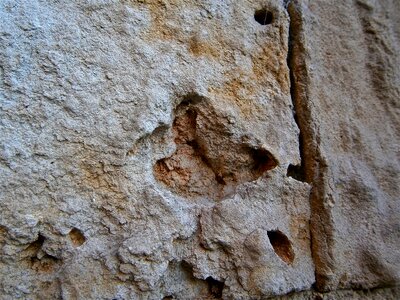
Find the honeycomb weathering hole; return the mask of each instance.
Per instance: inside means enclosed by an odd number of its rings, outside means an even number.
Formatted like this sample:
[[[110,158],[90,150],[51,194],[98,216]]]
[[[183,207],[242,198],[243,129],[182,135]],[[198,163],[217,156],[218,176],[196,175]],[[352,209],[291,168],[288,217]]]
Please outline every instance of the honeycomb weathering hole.
[[[79,229],[75,228],[74,228],[69,232],[69,236],[74,247],[78,247],[82,245],[86,240],[85,236],[83,234]]]
[[[175,109],[175,118],[172,125],[173,139],[176,145],[176,151],[170,156],[157,161],[153,168],[155,178],[174,192],[188,198],[205,197],[219,200],[233,193],[238,185],[245,182],[253,181],[277,166],[277,162],[269,151],[249,146],[237,141],[233,141],[225,118],[216,112],[214,108],[205,100],[201,101],[184,101]]]
[[[224,282],[220,281],[217,280],[210,276],[206,278],[206,282],[208,283],[209,292],[215,299],[219,299],[222,298],[223,290],[225,285]]]
[[[271,244],[275,252],[282,260],[288,264],[292,263],[295,257],[295,255],[290,241],[285,234],[278,230],[274,231],[268,231],[267,233]]]
[[[44,273],[48,273],[54,271],[54,268],[61,263],[59,259],[47,253],[43,250],[43,246],[46,240],[46,239],[43,235],[39,234],[37,240],[29,244],[29,246],[25,249],[23,253],[30,268],[38,272]]]
[[[305,182],[305,176],[303,168],[301,165],[297,165],[289,164],[287,171],[287,176],[291,177],[299,181]]]
[[[277,162],[271,154],[267,150],[263,149],[250,149],[251,155],[254,162],[253,166],[253,170],[260,176],[265,172],[274,168],[277,166]]]
[[[37,240],[36,240],[29,245],[25,250],[27,252],[32,254],[32,256],[36,256],[39,251],[42,247],[46,239],[43,235],[39,234]]]
[[[259,9],[261,10],[257,10],[254,15],[254,19],[260,24],[263,25],[267,25],[272,23],[273,21],[273,16],[272,12],[267,10],[268,9]]]

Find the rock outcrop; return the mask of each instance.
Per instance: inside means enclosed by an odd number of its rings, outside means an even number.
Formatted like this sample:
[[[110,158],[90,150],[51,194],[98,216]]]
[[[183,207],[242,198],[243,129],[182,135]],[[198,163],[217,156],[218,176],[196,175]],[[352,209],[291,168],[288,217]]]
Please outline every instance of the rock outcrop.
[[[98,0],[76,1],[2,0],[0,4],[0,193],[0,299],[267,299],[333,299],[398,298],[400,277],[400,157],[399,152],[400,130],[400,3],[395,0],[314,1],[306,0],[181,1],[177,0]]]

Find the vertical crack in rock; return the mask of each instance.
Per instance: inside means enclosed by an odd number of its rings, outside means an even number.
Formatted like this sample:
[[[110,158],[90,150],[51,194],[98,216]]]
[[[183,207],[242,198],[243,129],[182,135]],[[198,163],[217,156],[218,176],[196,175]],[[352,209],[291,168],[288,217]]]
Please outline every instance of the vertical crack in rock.
[[[300,106],[301,105],[299,97],[302,95],[306,86],[300,86],[301,80],[305,81],[304,73],[306,73],[306,70],[299,69],[301,65],[304,69],[304,60],[299,58],[298,54],[305,49],[299,43],[298,39],[300,38],[301,30],[300,23],[301,21],[297,11],[294,4],[289,1],[286,4],[290,19],[289,30],[288,52],[287,61],[289,70],[290,86],[290,94],[294,109],[294,114],[293,112],[294,119],[299,129],[299,150],[301,161],[300,165],[289,164],[287,172],[287,175],[299,181],[306,181],[305,174],[305,158],[304,147],[306,146],[304,143],[303,137],[305,126],[308,126],[303,119],[299,119],[299,114],[302,113]]]
[[[310,183],[312,187],[310,195],[311,221],[310,220],[311,242],[311,249],[315,267],[317,289],[324,290],[329,283],[329,274],[333,274],[333,263],[332,246],[333,242],[332,231],[332,220],[330,211],[328,206],[327,183],[325,176],[327,169],[326,163],[319,149],[320,138],[318,129],[314,121],[311,110],[311,105],[308,88],[309,84],[309,76],[307,66],[307,53],[303,28],[303,21],[301,4],[297,1],[288,1],[287,5],[287,9],[290,19],[288,60],[288,66],[290,71],[291,91],[291,96],[295,111],[294,117],[300,131],[299,137],[299,141],[301,160],[301,166],[290,165],[288,169],[288,175],[300,180]]]

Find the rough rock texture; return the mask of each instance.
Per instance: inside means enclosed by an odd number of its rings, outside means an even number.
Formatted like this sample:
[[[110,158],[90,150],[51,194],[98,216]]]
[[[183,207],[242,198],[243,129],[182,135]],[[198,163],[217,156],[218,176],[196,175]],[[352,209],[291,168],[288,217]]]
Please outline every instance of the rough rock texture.
[[[317,286],[324,291],[339,288],[367,288],[397,284],[400,279],[400,218],[400,184],[400,154],[399,150],[400,132],[400,55],[400,32],[400,1],[376,1],[356,0],[338,5],[324,1],[294,1],[290,8],[294,30],[294,58],[291,63],[296,79],[296,108],[303,139],[304,164],[307,181],[312,183],[311,201],[312,213],[311,222],[313,241],[313,255],[316,266]]]
[[[394,299],[399,296],[400,268],[399,173],[400,109],[400,22],[398,1],[299,1],[244,0],[240,1],[94,0],[77,1],[1,0],[0,5],[0,275],[0,299],[261,299],[280,296],[289,299],[385,298]]]

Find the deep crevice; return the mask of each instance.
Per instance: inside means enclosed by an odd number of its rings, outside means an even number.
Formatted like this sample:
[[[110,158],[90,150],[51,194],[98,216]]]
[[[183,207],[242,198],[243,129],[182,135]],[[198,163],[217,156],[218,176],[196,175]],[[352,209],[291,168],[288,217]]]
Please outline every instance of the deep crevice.
[[[287,175],[297,180],[301,181],[306,182],[305,170],[305,166],[304,149],[305,148],[303,136],[303,132],[298,115],[299,111],[299,105],[296,91],[297,85],[295,72],[294,67],[295,54],[294,45],[295,41],[294,34],[294,26],[292,18],[293,18],[293,13],[290,12],[288,7],[288,12],[290,17],[289,36],[288,47],[287,64],[289,69],[290,87],[290,93],[293,106],[294,109],[293,116],[296,124],[299,129],[299,135],[298,137],[299,143],[300,165],[289,164]],[[288,6],[291,4],[289,0],[286,5]]]
[[[306,60],[307,54],[307,50],[304,41],[304,34],[301,3],[294,1],[285,2],[290,19],[287,63],[290,74],[290,92],[294,110],[294,119],[299,129],[299,147],[301,162],[299,166],[289,166],[288,171],[288,175],[311,184],[310,201],[311,216],[310,220],[311,252],[315,266],[316,288],[321,291],[329,289],[330,281],[328,274],[334,267],[334,257],[332,251],[333,238],[332,235],[333,229],[331,213],[325,202],[328,187],[325,176],[327,167],[325,160],[320,152],[319,147],[320,140],[318,128],[314,128],[309,97],[309,77]]]

